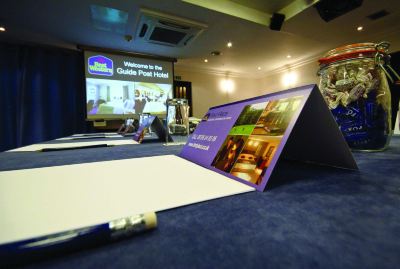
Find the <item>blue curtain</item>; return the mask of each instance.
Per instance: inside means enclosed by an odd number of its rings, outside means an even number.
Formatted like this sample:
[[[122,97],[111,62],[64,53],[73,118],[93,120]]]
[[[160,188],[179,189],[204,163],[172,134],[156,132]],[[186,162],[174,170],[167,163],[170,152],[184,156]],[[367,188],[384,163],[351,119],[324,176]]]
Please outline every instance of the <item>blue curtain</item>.
[[[0,151],[48,140],[76,133],[86,132],[87,128],[85,117],[86,110],[83,57],[81,52],[56,48],[22,45],[0,44]]]

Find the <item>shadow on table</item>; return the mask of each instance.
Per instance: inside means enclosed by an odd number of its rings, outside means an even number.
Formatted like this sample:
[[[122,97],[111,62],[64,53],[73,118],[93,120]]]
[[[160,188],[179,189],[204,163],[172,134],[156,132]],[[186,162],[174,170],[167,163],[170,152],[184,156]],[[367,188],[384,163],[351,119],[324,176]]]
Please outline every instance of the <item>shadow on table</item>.
[[[353,192],[359,190],[359,184],[364,180],[359,170],[340,169],[340,168],[296,161],[284,160],[280,160],[276,166],[268,182],[267,187],[268,190],[277,189],[283,186],[292,186],[301,187],[313,185],[318,187],[322,184],[328,186],[333,184],[338,185],[346,184],[347,187],[346,192],[350,191]]]

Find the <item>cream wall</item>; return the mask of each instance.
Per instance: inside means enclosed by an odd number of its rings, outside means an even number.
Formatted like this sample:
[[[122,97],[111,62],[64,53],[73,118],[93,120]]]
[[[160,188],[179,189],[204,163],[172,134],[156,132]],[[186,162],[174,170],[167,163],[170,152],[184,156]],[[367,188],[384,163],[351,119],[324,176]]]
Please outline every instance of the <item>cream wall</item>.
[[[210,107],[261,95],[307,84],[318,83],[319,79],[316,74],[318,70],[318,65],[315,60],[296,68],[291,68],[290,72],[297,74],[297,81],[290,85],[285,85],[282,80],[283,76],[290,70],[284,70],[258,78],[236,77],[212,74],[201,71],[189,71],[176,65],[174,72],[176,76],[180,76],[183,81],[188,81],[192,82],[193,116],[201,118],[207,112]],[[232,81],[234,86],[232,92],[228,92],[222,89],[221,82],[224,78]]]
[[[316,60],[296,68],[287,69],[277,73],[271,74],[273,75],[268,75],[260,79],[260,84],[262,90],[266,93],[274,92],[308,84],[317,84],[318,86],[319,81],[319,77],[317,76],[317,72],[319,68]],[[289,85],[287,85],[283,82],[283,78],[285,74],[290,72],[296,74],[297,78],[296,82]]]
[[[255,79],[239,77],[232,77],[220,75],[210,74],[202,72],[196,72],[175,68],[174,72],[175,76],[181,76],[182,81],[188,81],[192,82],[193,116],[201,118],[207,112],[210,107],[223,104],[256,96],[261,95],[262,93],[259,79]],[[234,86],[232,92],[227,92],[221,88],[221,80],[228,79],[232,81]]]

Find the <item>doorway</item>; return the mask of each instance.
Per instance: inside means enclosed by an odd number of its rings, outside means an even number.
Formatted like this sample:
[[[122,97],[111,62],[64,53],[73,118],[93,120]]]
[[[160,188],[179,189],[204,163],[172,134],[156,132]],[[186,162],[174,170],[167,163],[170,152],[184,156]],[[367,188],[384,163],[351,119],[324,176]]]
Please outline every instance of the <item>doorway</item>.
[[[192,94],[192,83],[187,81],[174,81],[174,87],[173,98],[183,98],[188,100],[189,110],[189,117],[192,117],[193,113]]]

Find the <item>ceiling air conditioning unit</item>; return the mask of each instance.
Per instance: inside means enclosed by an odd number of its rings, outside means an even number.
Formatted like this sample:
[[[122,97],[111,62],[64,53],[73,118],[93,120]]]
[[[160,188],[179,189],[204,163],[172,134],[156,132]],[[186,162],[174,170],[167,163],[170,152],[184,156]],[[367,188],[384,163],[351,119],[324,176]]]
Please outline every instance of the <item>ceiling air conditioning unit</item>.
[[[175,46],[180,47],[188,45],[192,41],[208,26],[205,24],[190,20],[145,9],[140,9],[140,17],[137,29],[136,30],[136,38],[152,43],[170,46]]]

